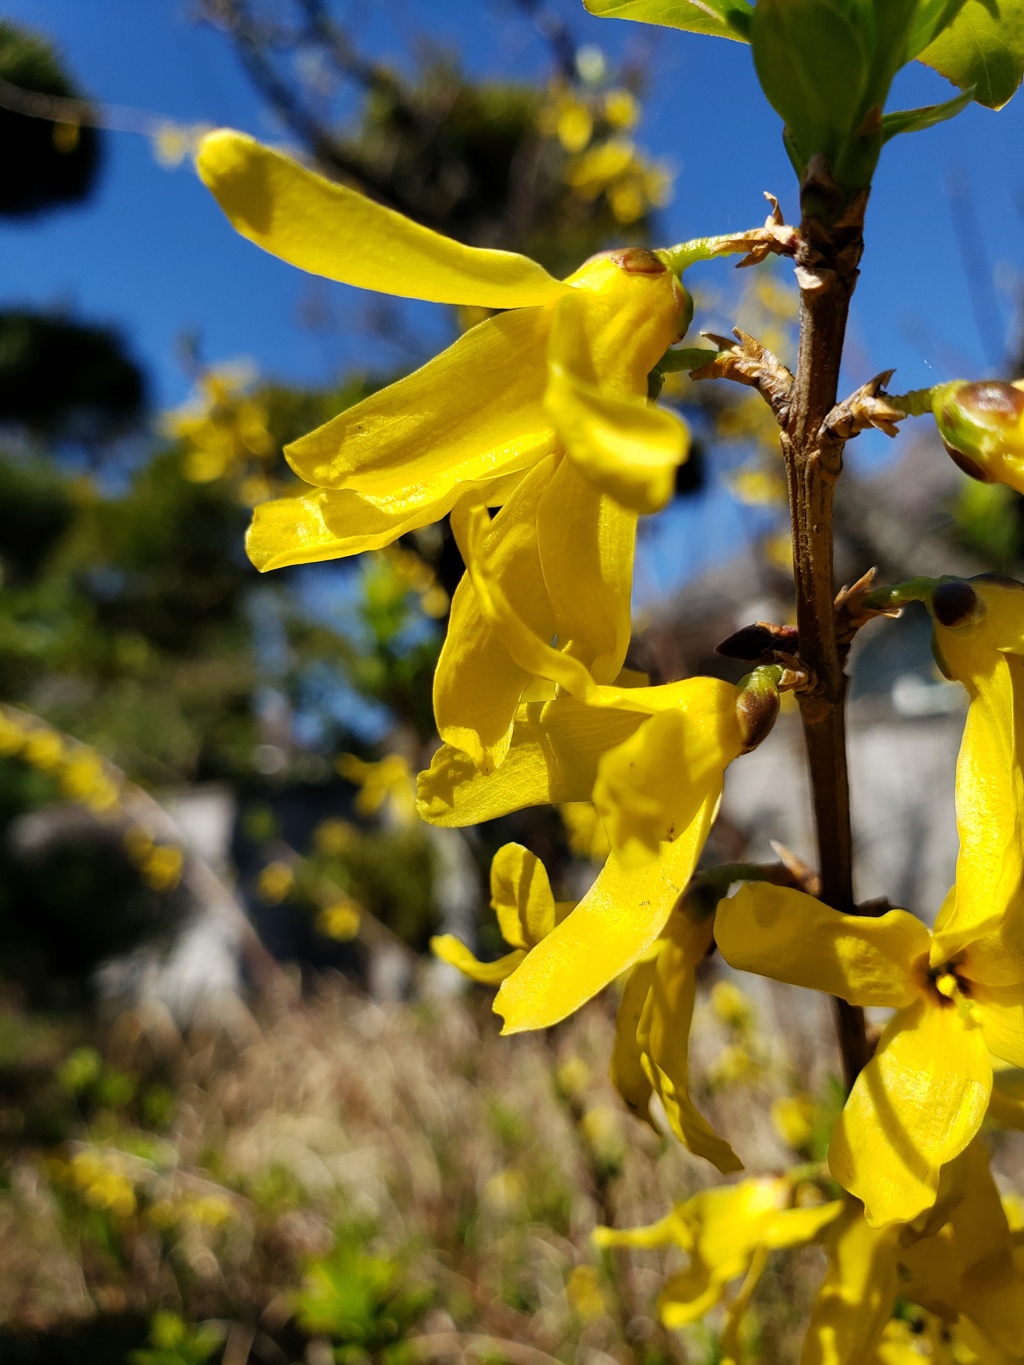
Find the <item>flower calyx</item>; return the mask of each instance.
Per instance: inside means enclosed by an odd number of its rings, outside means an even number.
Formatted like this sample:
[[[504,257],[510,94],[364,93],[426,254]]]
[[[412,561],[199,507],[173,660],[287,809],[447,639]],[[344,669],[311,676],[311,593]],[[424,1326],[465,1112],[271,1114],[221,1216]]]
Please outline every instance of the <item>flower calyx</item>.
[[[788,416],[793,375],[774,354],[754,338],[738,328],[733,328],[734,341],[712,333],[702,334],[719,347],[718,354],[709,363],[691,371],[691,380],[725,378],[757,389],[771,408],[780,426],[785,426]]]
[[[822,434],[834,440],[844,442],[871,428],[881,430],[892,439],[898,434],[897,423],[905,419],[908,414],[884,391],[884,387],[892,377],[894,369],[881,372],[832,409],[823,421]]]

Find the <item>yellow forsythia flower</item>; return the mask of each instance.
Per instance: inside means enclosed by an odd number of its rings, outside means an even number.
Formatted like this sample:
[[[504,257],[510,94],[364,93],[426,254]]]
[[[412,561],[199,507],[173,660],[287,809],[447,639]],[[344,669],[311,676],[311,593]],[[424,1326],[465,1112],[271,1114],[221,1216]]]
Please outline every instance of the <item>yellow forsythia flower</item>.
[[[786,1177],[760,1177],[699,1192],[652,1226],[622,1231],[599,1227],[593,1236],[599,1246],[656,1247],[675,1244],[689,1256],[688,1268],[669,1277],[658,1304],[664,1325],[675,1329],[696,1321],[727,1297],[730,1284],[745,1277],[744,1292],[732,1297],[725,1335],[736,1335],[741,1317],[770,1250],[799,1246],[817,1240],[822,1231],[843,1212],[842,1201],[794,1208],[794,1182]]]
[[[316,928],[323,935],[339,942],[349,942],[357,936],[361,925],[361,909],[357,903],[350,899],[337,901],[321,909],[316,919]]]
[[[562,283],[525,256],[457,244],[340,185],[325,180],[244,135],[223,129],[205,138],[196,161],[200,175],[238,231],[265,249],[309,272],[393,295],[508,310],[474,328],[424,369],[357,405],[289,448],[294,469],[322,491],[258,510],[249,549],[260,568],[349,554],[389,543],[404,531],[443,517],[467,486],[495,487],[510,474],[519,474],[552,450],[557,436],[584,474],[630,506],[646,510],[664,503],[671,491],[672,471],[686,451],[685,431],[678,419],[646,405],[646,374],[687,323],[690,307],[685,291],[654,253],[637,249],[603,253]]]
[[[857,1079],[833,1134],[828,1161],[837,1180],[863,1202],[871,1226],[910,1222],[935,1203],[942,1169],[964,1151],[984,1120],[993,1087],[992,1055],[1016,1067],[1024,1064],[1024,783],[1014,726],[1024,700],[1024,586],[983,580],[938,585],[928,599],[935,618],[935,649],[948,675],[966,686],[970,700],[957,769],[956,803],[960,841],[956,883],[939,912],[933,933],[906,911],[894,910],[878,918],[842,914],[796,890],[752,882],[719,906],[714,935],[724,958],[733,966],[840,996],[854,1005],[894,1008],[874,1056]]]

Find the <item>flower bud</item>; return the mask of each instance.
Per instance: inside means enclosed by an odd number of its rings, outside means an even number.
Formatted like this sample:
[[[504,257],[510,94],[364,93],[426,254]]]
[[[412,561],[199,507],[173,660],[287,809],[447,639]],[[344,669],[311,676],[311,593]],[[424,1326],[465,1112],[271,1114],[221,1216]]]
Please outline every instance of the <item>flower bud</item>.
[[[748,674],[737,683],[736,714],[743,743],[743,752],[749,752],[760,744],[772,729],[780,709],[780,701],[777,683],[778,670],[771,667],[762,667]]]
[[[933,412],[947,452],[964,473],[982,482],[1000,482],[1024,493],[1024,391],[1020,381],[1012,384],[998,379],[975,382],[956,381],[936,388],[933,397]]]

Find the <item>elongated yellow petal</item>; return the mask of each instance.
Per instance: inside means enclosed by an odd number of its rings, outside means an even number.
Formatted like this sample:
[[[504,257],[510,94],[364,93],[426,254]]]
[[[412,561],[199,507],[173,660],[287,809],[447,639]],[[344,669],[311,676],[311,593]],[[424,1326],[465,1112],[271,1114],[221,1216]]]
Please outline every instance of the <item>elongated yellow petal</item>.
[[[687,305],[672,275],[653,257],[650,271],[627,271],[615,262],[628,253],[610,253],[586,266],[572,278],[577,292],[561,302],[555,312],[549,349],[551,375],[545,405],[569,456],[594,483],[624,505],[642,513],[658,510],[671,497],[676,469],[688,452],[688,431],[678,416],[647,403],[647,374],[678,334]]]
[[[577,700],[591,707],[612,708],[652,715],[663,710],[682,708],[696,718],[698,711],[702,717],[729,732],[737,755],[744,745],[739,726],[726,698],[736,699],[735,687],[719,679],[695,678],[657,687],[626,685],[598,685],[581,661],[552,647],[530,629],[515,610],[488,558],[487,534],[490,524],[485,510],[463,503],[453,513],[452,524],[465,547],[467,572],[472,581],[484,618],[494,626],[513,659],[527,672],[556,684]]]
[[[290,565],[347,557],[389,545],[406,533],[442,519],[466,490],[471,488],[490,505],[501,505],[512,492],[522,476],[515,472],[476,484],[452,485],[442,497],[434,497],[432,488],[414,487],[394,496],[376,497],[348,490],[317,490],[311,493],[271,500],[257,506],[246,539],[247,554],[258,569],[266,571]]]
[[[724,1174],[742,1169],[742,1163],[727,1141],[718,1136],[692,1103],[688,1091],[688,1058],[689,1036],[695,993],[695,970],[712,943],[712,921],[697,922],[683,914],[674,915],[666,931],[666,941],[656,961],[654,975],[637,1034],[643,1068],[660,1099],[672,1131],[691,1152],[712,1162]]]
[[[838,1219],[844,1208],[843,1200],[834,1200],[826,1203],[800,1208],[791,1208],[778,1211],[768,1220],[762,1235],[762,1245],[769,1250],[781,1250],[805,1245],[817,1239],[822,1231]]]
[[[671,1330],[676,1330],[699,1320],[723,1298],[728,1281],[712,1275],[708,1267],[698,1259],[687,1270],[670,1275],[664,1284],[658,1299],[658,1310],[662,1323]]]
[[[498,985],[508,977],[525,957],[523,950],[516,950],[492,962],[482,962],[454,935],[447,934],[430,938],[430,948],[437,957],[453,966],[475,982],[486,985]]]
[[[443,744],[434,755],[429,769],[419,775],[419,814],[426,822],[446,826],[461,826],[478,823],[533,805],[581,801],[590,798],[601,756],[632,734],[645,719],[639,710],[595,709],[564,693],[550,702],[526,702],[518,709],[507,757],[495,772],[483,775],[462,751]],[[633,688],[651,715],[668,708],[682,708],[695,724],[716,725],[727,711],[722,704],[724,696],[735,695],[730,685],[715,679],[693,678],[662,687]]]
[[[967,1022],[953,1005],[939,1007],[922,999],[895,1015],[883,1032],[876,1054],[858,1077],[832,1137],[828,1161],[836,1180],[865,1204],[865,1216],[872,1226],[910,1222],[935,1203],[942,1167],[960,1154],[979,1130],[992,1088],[992,1071],[981,1030]]]
[[[704,723],[681,709],[659,712],[616,748],[601,758],[592,799],[624,868],[639,866],[657,856],[663,840],[671,839],[688,824],[709,790],[720,784],[726,765],[740,754],[735,715],[735,696],[722,695],[726,703],[720,724]]]
[[[572,462],[563,458],[540,499],[537,510],[536,532],[544,579],[552,607],[558,648],[585,663],[597,683],[612,683],[621,671],[631,636],[631,594],[637,518],[586,480]]]
[[[552,363],[545,408],[570,458],[593,484],[624,506],[645,515],[662,509],[672,496],[676,470],[689,453],[689,434],[684,422],[672,412],[636,400],[632,401],[603,392],[596,385],[584,383],[558,364]]]
[[[595,1228],[592,1237],[595,1245],[602,1249],[619,1246],[640,1249],[654,1249],[675,1243],[687,1250],[692,1244],[692,1237],[686,1225],[680,1219],[676,1209],[653,1224],[629,1229],[618,1229],[601,1226]]]
[[[219,130],[204,137],[197,158],[197,171],[237,231],[265,250],[306,271],[352,285],[404,297],[496,308],[515,308],[554,302],[568,291],[529,258],[507,252],[467,247],[424,227],[346,187],[327,180],[239,132]]]
[[[496,912],[503,937],[513,947],[528,949],[539,942],[555,927],[555,903],[546,869],[538,857],[520,844],[510,843],[499,849],[492,861],[490,875],[491,903]]]
[[[980,1027],[989,1051],[995,1056],[1016,1067],[1024,1067],[1024,985],[1001,987],[977,983],[971,986],[970,1008],[972,1016]]]
[[[955,895],[936,924],[937,952],[952,957],[971,944],[963,969],[970,976],[997,986],[1024,980],[1024,748],[1019,720],[1024,708],[1024,588],[975,580],[972,584],[981,605],[976,618],[966,625],[948,628],[936,623],[936,648],[949,675],[964,684],[971,699],[957,766],[956,797],[960,840]]]
[[[623,1100],[634,1116],[654,1126],[650,1116],[649,1105],[653,1092],[652,1084],[644,1068],[642,1051],[638,1038],[638,1031],[654,978],[656,959],[638,962],[630,973],[618,1008],[609,1076]]]
[[[547,1027],[568,1016],[639,960],[663,929],[675,903],[692,874],[720,799],[720,790],[709,796],[689,827],[652,863],[631,871],[622,868],[613,852],[589,892],[574,911],[534,949],[499,991],[494,1008],[505,1019],[504,1033]]]
[[[641,725],[645,717],[634,711],[597,710],[563,694],[551,702],[530,702],[518,707],[510,747],[500,767],[488,774],[481,773],[468,755],[448,744],[436,750],[428,770],[420,774],[418,812],[426,822],[444,826],[469,826],[534,805],[589,800],[600,756]]]
[[[446,638],[436,668],[433,687],[434,712],[439,734],[445,742],[465,751],[482,773],[500,766],[509,749],[516,710],[532,675],[510,655],[503,637],[483,614],[471,578],[465,575],[454,595]],[[510,599],[510,608],[528,631],[550,639],[554,629],[553,615],[541,567],[536,536],[537,505],[556,467],[556,457],[548,457],[528,473],[493,520],[488,522],[480,551]]]
[[[911,970],[916,961],[927,958],[930,936],[924,925],[906,912],[895,909],[878,918],[841,914],[802,892],[761,882],[745,883],[731,899],[719,903],[714,934],[723,957],[733,967],[840,996],[852,1004],[902,1008],[918,997],[919,989]]]
[[[869,1353],[879,1341],[892,1311],[899,1286],[897,1267],[899,1248],[897,1228],[873,1229],[865,1220],[860,1205],[850,1199],[838,1221],[833,1224],[826,1238],[830,1265],[814,1303],[799,1365],[858,1365],[871,1359]]]
[[[534,462],[554,449],[554,431],[542,403],[546,377],[545,355],[551,319],[550,310],[534,308],[505,313],[480,323],[420,369],[349,408],[286,448],[286,456],[299,477],[318,486],[353,489],[378,496],[407,495],[416,490],[421,497],[440,498],[459,483],[478,481]]]

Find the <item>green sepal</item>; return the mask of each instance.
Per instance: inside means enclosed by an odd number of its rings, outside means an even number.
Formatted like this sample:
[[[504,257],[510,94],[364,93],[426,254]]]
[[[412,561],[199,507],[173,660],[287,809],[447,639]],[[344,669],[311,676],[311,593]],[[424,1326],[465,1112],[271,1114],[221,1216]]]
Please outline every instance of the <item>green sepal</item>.
[[[975,87],[972,86],[953,99],[940,103],[909,110],[898,111],[884,115],[882,119],[882,139],[884,144],[898,134],[922,131],[954,117],[965,109],[975,97]]]
[[[747,0],[584,0],[585,8],[595,16],[621,18],[670,27],[690,32],[713,35],[744,42],[748,41],[753,10]]]
[[[719,353],[717,350],[699,347],[669,349],[660,359],[657,367],[662,373],[679,372],[687,372],[701,367],[716,359]]]
[[[974,86],[974,100],[992,109],[1000,109],[1013,97],[1024,76],[1024,0],[967,0],[954,19],[918,56],[919,60],[933,68],[963,90]]]

